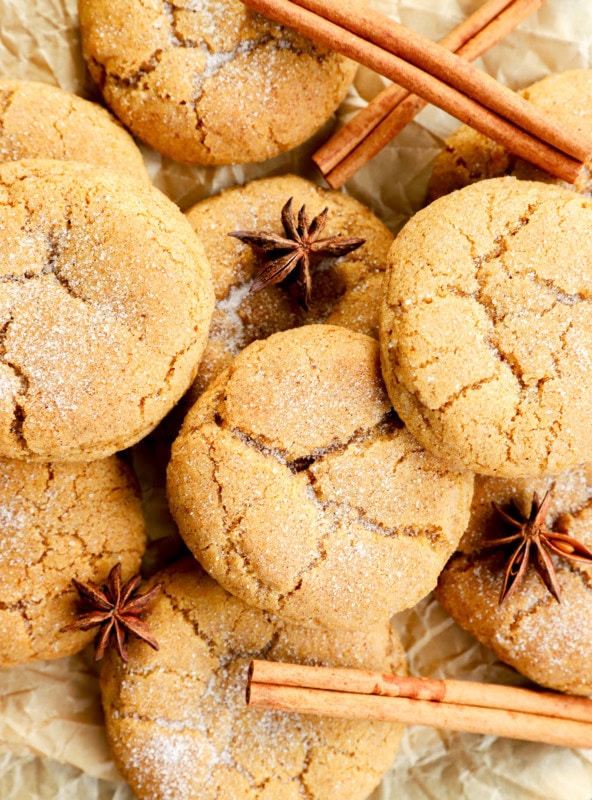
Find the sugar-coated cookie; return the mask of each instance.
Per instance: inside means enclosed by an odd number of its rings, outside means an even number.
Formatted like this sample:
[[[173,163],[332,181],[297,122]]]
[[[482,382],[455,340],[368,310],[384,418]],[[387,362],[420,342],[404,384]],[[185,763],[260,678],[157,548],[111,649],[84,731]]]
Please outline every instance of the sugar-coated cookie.
[[[371,624],[412,605],[431,590],[466,526],[472,490],[472,474],[452,472],[437,458],[425,452],[393,413],[380,374],[376,340],[334,325],[309,325],[253,343],[215,380],[189,412],[173,449],[168,472],[168,493],[171,509],[185,542],[205,568],[225,588],[248,603],[308,624],[349,627]]]
[[[562,474],[555,479],[548,478],[508,480],[477,476],[469,526],[461,541],[458,552],[453,556],[440,577],[437,592],[438,600],[457,622],[504,661],[534,681],[550,688],[575,694],[592,695],[592,565],[552,555],[561,602],[557,602],[535,570],[532,561],[520,583],[500,606],[499,599],[505,569],[514,547],[485,548],[488,541],[515,533],[492,505],[492,500],[514,517],[518,507],[522,516],[529,515],[534,492],[541,498],[554,483],[546,526],[569,535],[588,548],[592,549],[592,465],[587,465]]]
[[[99,85],[109,106],[133,133],[164,154],[184,163],[225,164],[263,161],[300,144],[322,126],[342,100],[358,66],[346,58],[314,45],[310,40],[247,9],[239,0],[205,0],[201,3],[128,0],[78,0],[83,50],[91,75]]]
[[[59,658],[80,651],[90,642],[96,632],[66,632],[62,629],[76,618],[78,594],[71,582],[73,578],[83,582],[103,583],[112,567],[120,561],[125,580],[138,572],[145,545],[144,524],[138,487],[129,468],[116,457],[88,463],[41,463],[0,460],[0,667],[37,659]]]
[[[338,192],[325,190],[297,176],[289,175],[258,180],[229,190],[200,202],[185,214],[201,240],[211,267],[216,296],[216,304],[208,343],[190,396],[194,401],[210,381],[248,344],[277,332],[309,323],[329,322],[377,337],[382,278],[393,237],[386,227],[364,206],[355,199]],[[329,211],[323,237],[341,236],[363,238],[367,243],[345,256],[326,259],[312,269],[313,288],[308,312],[283,286],[274,285],[254,294],[248,294],[253,279],[261,267],[261,261],[249,247],[227,233],[242,230],[265,230],[284,235],[281,220],[282,207],[291,196],[296,213],[304,204],[311,220],[326,207]]]
[[[503,146],[464,124],[444,142],[444,149],[436,159],[428,190],[428,198],[430,202],[450,192],[481,180],[512,174],[522,179],[559,183],[565,187],[569,185],[511,154]],[[592,70],[578,69],[550,75],[519,92],[523,97],[558,119],[565,127],[588,133],[592,132]]]
[[[389,254],[390,270],[385,286],[380,335],[383,373],[393,406],[410,430],[427,449],[447,460],[454,468],[507,477],[555,474],[588,460],[592,451],[592,428],[588,423],[592,413],[592,253],[586,249],[592,224],[592,200],[555,186],[505,177],[477,183],[439,199],[415,216],[399,234]]]
[[[158,653],[132,640],[127,665],[114,655],[106,660],[101,682],[108,737],[117,765],[139,800],[298,800],[365,800],[393,760],[401,734],[401,726],[395,724],[347,720],[248,709],[245,700],[248,664],[253,658],[404,673],[405,669],[401,644],[387,623],[360,631],[336,631],[304,628],[243,604],[208,578],[190,558],[155,576],[164,585],[161,593],[150,609],[149,625],[160,646]]]
[[[148,176],[141,153],[132,138],[109,112],[100,106],[50,85],[31,81],[5,79],[0,79],[0,161],[12,161],[26,158],[43,158],[63,160],[76,160],[115,170],[147,182]]]
[[[158,423],[191,384],[206,340],[213,304],[210,271],[200,244],[180,210],[154,188],[78,162],[27,160],[0,165],[0,202],[2,206],[0,292],[0,455],[10,458],[88,460],[109,455],[138,441]]]

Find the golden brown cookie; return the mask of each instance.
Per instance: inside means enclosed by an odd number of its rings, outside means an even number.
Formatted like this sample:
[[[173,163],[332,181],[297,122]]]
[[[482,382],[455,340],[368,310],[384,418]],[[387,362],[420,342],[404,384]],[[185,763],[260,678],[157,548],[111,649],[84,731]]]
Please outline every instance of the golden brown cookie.
[[[515,533],[491,504],[494,500],[507,514],[517,515],[510,502],[516,504],[522,515],[529,515],[534,491],[541,499],[555,480],[551,504],[547,518],[547,527],[562,531],[592,549],[592,465],[586,465],[562,474],[555,479],[548,478],[507,480],[477,476],[469,526],[458,549],[439,578],[437,599],[457,622],[504,661],[537,683],[562,691],[585,695],[592,695],[592,566],[553,555],[552,559],[560,592],[561,604],[554,598],[531,563],[523,579],[500,606],[499,601],[505,567],[513,551],[512,547],[483,548],[488,541]]]
[[[324,322],[341,325],[377,338],[382,276],[393,237],[386,227],[361,203],[339,192],[325,190],[297,176],[289,175],[254,181],[200,202],[187,212],[187,218],[201,240],[212,270],[216,296],[216,304],[208,344],[189,398],[194,401],[216,375],[248,344],[276,332],[305,324]],[[310,308],[307,312],[284,286],[274,285],[254,294],[248,293],[261,264],[251,248],[227,233],[240,230],[269,230],[284,235],[281,220],[281,209],[291,196],[295,212],[305,205],[311,219],[327,207],[329,211],[322,237],[342,236],[365,238],[366,244],[343,257],[326,259],[313,268],[313,287]]]
[[[137,573],[145,546],[144,524],[138,488],[131,471],[116,457],[88,463],[36,463],[0,460],[0,667],[42,658],[52,659],[78,652],[90,642],[96,632],[63,632],[63,627],[75,620],[78,594],[71,582],[72,578],[85,582],[103,583],[111,567],[120,561],[125,580]]]
[[[344,632],[304,628],[250,607],[228,593],[206,576],[190,558],[154,577],[164,583],[163,591],[150,609],[149,624],[161,647],[158,653],[132,640],[128,665],[114,655],[108,659],[100,679],[109,741],[118,766],[139,800],[283,800],[364,800],[393,760],[401,734],[401,726],[388,723],[342,720],[247,709],[245,700],[248,664],[253,658],[405,673],[402,645],[387,623],[361,631]]]
[[[51,85],[37,82],[5,79],[0,79],[0,161],[12,161],[27,158],[45,158],[63,160],[76,160],[128,174],[145,182],[149,180],[141,153],[132,138],[109,112],[99,106]]]
[[[154,188],[78,162],[29,160],[0,164],[0,201],[2,208],[0,295],[0,452],[4,458],[91,460],[127,447],[145,436],[171,408],[191,383],[204,347],[213,304],[210,271],[200,243],[177,207]]]
[[[438,200],[416,215],[399,234],[391,250],[381,320],[381,351],[383,372],[392,403],[409,429],[427,449],[447,460],[454,468],[507,477],[554,474],[586,461],[592,451],[592,373],[589,366],[592,355],[592,257],[586,249],[592,224],[592,201],[555,186],[501,177],[475,184]]]
[[[285,28],[247,9],[239,0],[206,0],[197,4],[184,1],[172,3],[161,0],[145,3],[135,0],[78,0],[83,49],[91,75],[99,85],[109,106],[132,132],[165,155],[185,163],[226,164],[262,161],[299,145],[323,125],[343,99],[357,67],[351,60],[316,46],[292,29]]]
[[[248,603],[305,623],[352,628],[388,618],[392,613],[411,606],[429,592],[466,526],[472,490],[472,474],[450,472],[438,459],[426,453],[394,416],[380,375],[377,341],[337,326],[313,325],[273,335],[246,348],[206,391],[188,414],[172,452],[167,487],[171,510],[187,545],[205,568],[225,588]]]
[[[567,188],[574,188],[511,154],[504,147],[464,124],[444,142],[444,149],[436,159],[428,190],[428,202],[432,201],[455,190],[484,179],[513,175],[521,179],[558,183]],[[565,127],[586,132],[592,132],[592,70],[578,69],[550,75],[518,93],[537,106],[557,118]]]

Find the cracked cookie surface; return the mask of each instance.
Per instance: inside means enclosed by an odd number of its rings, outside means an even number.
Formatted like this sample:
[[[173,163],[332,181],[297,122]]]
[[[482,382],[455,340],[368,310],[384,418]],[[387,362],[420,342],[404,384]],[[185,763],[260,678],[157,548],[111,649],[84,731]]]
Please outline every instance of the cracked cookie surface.
[[[528,514],[534,491],[542,498],[554,481],[553,499],[547,519],[548,527],[556,527],[592,549],[592,465],[587,464],[553,478],[519,479],[514,480],[477,476],[469,525],[459,547],[441,575],[436,593],[437,599],[456,621],[504,661],[532,680],[547,687],[575,694],[592,695],[592,566],[552,556],[561,593],[561,603],[556,602],[531,564],[516,591],[500,606],[498,602],[506,563],[512,550],[498,548],[483,551],[485,541],[510,534],[510,529],[491,505],[493,500],[506,510],[512,500],[523,513]]]
[[[189,0],[78,0],[83,49],[90,72],[102,91],[107,103],[131,131],[160,152],[183,163],[226,164],[262,161],[292,148],[307,139],[330,117],[344,96],[358,66],[344,57],[313,45],[310,40],[247,9],[237,0],[204,0],[198,4]]]
[[[416,215],[399,234],[389,254],[390,271],[385,282],[380,334],[383,373],[393,405],[409,429],[425,447],[455,466],[484,474],[512,477],[554,474],[586,461],[592,449],[592,429],[588,423],[592,410],[592,258],[586,248],[592,223],[592,201],[559,187],[501,177],[475,184],[438,200]]]
[[[250,344],[214,382],[189,412],[173,448],[166,487],[171,509],[185,542],[205,568],[225,588],[248,603],[308,624],[353,627],[388,618],[393,613],[413,605],[431,590],[466,526],[472,489],[472,475],[455,473],[422,449],[393,414],[380,374],[377,342],[371,338],[333,325],[309,325]]]
[[[40,463],[0,460],[0,667],[40,659],[55,659],[80,651],[94,638],[96,631],[63,632],[62,628],[73,621],[79,595],[71,583],[72,578],[102,584],[114,563],[121,562],[124,581],[137,573],[145,546],[144,524],[138,487],[131,471],[119,458],[113,457],[89,463]]]
[[[40,158],[81,161],[128,174],[144,182],[149,182],[142,155],[132,138],[109,112],[95,104],[48,84],[18,80],[0,79],[0,162],[31,158]]]
[[[247,709],[245,698],[248,664],[254,658],[298,663],[405,673],[404,656],[398,639],[387,623],[360,631],[335,631],[305,628],[246,605],[213,582],[191,558],[166,569],[153,579],[163,582],[163,590],[150,609],[149,624],[161,647],[157,653],[130,641],[128,665],[109,655],[100,679],[109,741],[119,768],[140,800],[303,800],[364,800],[393,761],[402,730],[400,725]]]
[[[464,124],[445,140],[443,150],[436,159],[428,190],[428,202],[460,188],[485,179],[510,175],[527,180],[536,180],[558,184],[567,188],[573,187],[509,153],[504,147]],[[518,92],[526,99],[555,117],[566,127],[585,132],[592,133],[592,70],[579,69],[551,75]]]
[[[203,244],[212,272],[216,297],[216,305],[205,353],[188,399],[192,403],[216,375],[220,373],[241,350],[253,341],[265,338],[276,332],[311,323],[337,324],[378,338],[378,317],[381,295],[381,285],[393,236],[369,210],[355,199],[338,192],[325,190],[297,176],[290,175],[254,181],[198,203],[185,214]],[[276,285],[250,295],[249,289],[258,270],[259,262],[252,249],[227,233],[239,230],[270,230],[283,235],[280,210],[290,197],[294,197],[293,206],[297,212],[304,204],[311,219],[328,206],[329,212],[323,236],[361,237],[367,241],[363,246],[341,258],[326,259],[312,269],[313,290],[310,310],[306,312],[286,288]]]
[[[3,257],[0,273],[0,454],[6,458],[88,460],[109,455],[130,445],[145,436],[171,408],[191,383],[204,347],[213,304],[210,270],[198,240],[179,210],[158,191],[148,186],[78,162],[27,160],[0,165],[1,241]]]

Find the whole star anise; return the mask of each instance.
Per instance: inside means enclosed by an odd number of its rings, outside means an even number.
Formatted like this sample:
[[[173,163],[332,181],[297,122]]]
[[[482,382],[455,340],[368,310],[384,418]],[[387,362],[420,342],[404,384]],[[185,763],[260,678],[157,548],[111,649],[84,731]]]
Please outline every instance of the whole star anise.
[[[242,241],[263,254],[263,266],[250,288],[251,293],[285,280],[295,271],[295,282],[304,308],[308,310],[311,294],[311,263],[327,257],[338,257],[353,251],[366,242],[363,238],[345,238],[340,236],[319,238],[326,224],[329,209],[326,208],[310,222],[304,204],[300,209],[296,223],[292,206],[293,198],[290,198],[282,209],[281,216],[285,237],[270,231],[238,231],[228,234]]]
[[[118,562],[110,571],[105,585],[101,587],[91,582],[85,583],[71,579],[82,599],[80,616],[76,621],[66,626],[63,630],[88,630],[96,626],[100,627],[95,643],[95,661],[102,659],[113,636],[115,640],[115,645],[122,659],[127,663],[128,657],[126,642],[129,634],[134,634],[155,649],[159,650],[159,645],[150,632],[146,623],[140,620],[139,616],[159,593],[161,589],[161,584],[157,584],[147,593],[133,597],[141,580],[141,576],[136,576],[123,587],[121,581],[121,566]]]
[[[565,534],[548,529],[545,522],[552,498],[552,486],[540,502],[538,494],[534,492],[529,517],[524,517],[514,504],[515,516],[505,511],[494,501],[492,504],[499,515],[510,525],[517,530],[516,534],[486,542],[485,547],[496,547],[517,543],[507,564],[499,600],[500,605],[515,591],[523,578],[531,561],[547,588],[559,603],[561,602],[560,591],[552,558],[553,554],[575,561],[592,564],[592,551],[573,538]]]

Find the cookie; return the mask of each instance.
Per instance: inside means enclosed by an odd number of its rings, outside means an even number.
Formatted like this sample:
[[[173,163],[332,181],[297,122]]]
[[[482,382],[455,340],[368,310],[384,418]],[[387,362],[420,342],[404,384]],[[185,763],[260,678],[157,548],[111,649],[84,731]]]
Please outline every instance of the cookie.
[[[509,153],[504,147],[464,124],[444,142],[444,149],[436,159],[428,190],[428,202],[480,180],[508,175],[513,175],[522,179],[557,183],[567,188],[573,187]],[[518,93],[526,99],[555,117],[568,128],[585,132],[592,132],[592,70],[578,69],[550,75]]]
[[[40,158],[81,161],[129,175],[145,182],[149,181],[141,153],[132,138],[109,112],[97,105],[48,84],[18,80],[0,79],[0,162],[31,158]]]
[[[289,175],[254,181],[200,202],[185,214],[201,241],[212,269],[216,298],[216,304],[208,344],[189,398],[194,402],[210,381],[248,344],[277,332],[309,323],[329,322],[377,337],[382,277],[393,235],[362,203],[339,192],[325,190],[297,176]],[[281,220],[281,209],[291,196],[295,212],[304,204],[311,219],[327,207],[329,211],[323,236],[361,237],[367,241],[363,246],[343,257],[326,259],[313,268],[313,284],[310,308],[307,312],[284,286],[274,285],[254,294],[248,292],[262,263],[250,247],[227,233],[240,230],[269,230],[284,235]]]
[[[520,510],[521,514],[529,514],[534,491],[541,499],[554,482],[552,501],[547,518],[547,527],[565,533],[592,549],[592,465],[585,465],[560,475],[555,479],[548,478],[508,480],[477,476],[470,521],[459,548],[440,577],[437,592],[437,599],[457,622],[504,661],[535,682],[553,689],[576,694],[592,695],[592,566],[552,555],[561,599],[559,604],[548,590],[531,563],[522,581],[500,606],[499,599],[505,568],[513,548],[484,548],[487,541],[515,533],[491,504],[494,500],[503,510],[511,510],[511,500]]]
[[[0,460],[0,564],[1,584],[0,620],[0,667],[38,659],[59,658],[80,651],[91,641],[96,632],[63,632],[63,628],[75,619],[78,593],[71,583],[72,577],[84,582],[103,583],[111,567],[120,561],[125,579],[137,573],[145,545],[144,524],[138,487],[130,470],[116,457],[88,463],[37,463]]]
[[[248,709],[245,700],[248,664],[254,658],[405,673],[402,647],[387,622],[374,629],[344,632],[305,628],[252,608],[226,592],[203,573],[191,558],[155,576],[165,585],[150,610],[149,625],[160,646],[158,653],[133,640],[130,644],[128,665],[115,656],[108,658],[100,679],[109,742],[119,768],[139,800],[295,800],[304,797],[314,800],[364,800],[392,762],[401,736],[401,725],[347,720]]]
[[[587,460],[592,452],[592,428],[586,423],[592,413],[592,307],[590,300],[592,257],[586,250],[592,221],[592,201],[559,187],[502,177],[475,184],[436,201],[413,218],[397,237],[389,256],[390,270],[385,286],[380,335],[383,371],[392,404],[414,436],[429,450],[447,460],[455,468],[504,477],[524,477],[559,473]]]
[[[159,0],[150,4],[126,0],[78,0],[83,50],[91,75],[102,90],[106,102],[132,132],[160,152],[180,162],[194,164],[227,164],[263,161],[292,148],[309,138],[331,115],[343,99],[358,66],[345,57],[314,45],[310,40],[247,9],[239,0],[205,0],[199,4],[184,2],[173,4]]]
[[[3,256],[0,284],[0,456],[42,460],[94,460],[131,445],[147,434],[181,397],[193,379],[205,342],[214,303],[209,268],[198,239],[178,209],[154,188],[78,162],[29,160],[0,164],[0,202],[3,206],[0,239]]]
[[[380,375],[377,341],[337,326],[312,325],[270,336],[247,347],[209,387],[188,414],[172,452],[167,487],[171,511],[187,545],[208,572],[230,592],[250,604],[304,623],[353,628],[389,618],[394,612],[412,606],[434,587],[438,576],[466,526],[472,489],[472,474],[449,472],[439,459],[427,454],[394,416]]]

